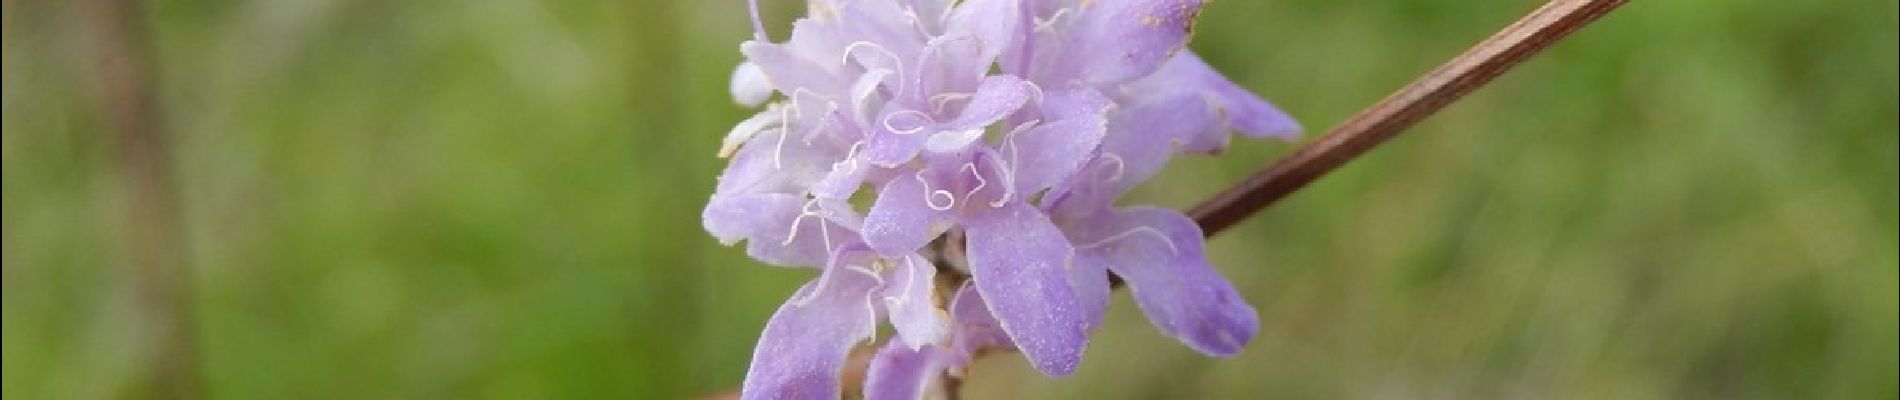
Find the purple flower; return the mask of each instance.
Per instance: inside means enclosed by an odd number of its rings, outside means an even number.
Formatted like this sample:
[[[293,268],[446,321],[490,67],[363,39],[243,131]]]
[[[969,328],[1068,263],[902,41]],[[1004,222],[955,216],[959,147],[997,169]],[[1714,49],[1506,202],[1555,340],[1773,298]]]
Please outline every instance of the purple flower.
[[[1108,301],[1108,272],[1123,276],[1139,306],[1158,329],[1209,355],[1235,355],[1259,329],[1255,313],[1205,260],[1201,231],[1179,212],[1149,207],[1114,208],[1114,199],[1153,175],[1175,153],[1213,153],[1225,147],[1230,130],[1254,137],[1292,138],[1300,128],[1286,115],[1223,77],[1183,48],[1201,2],[1173,0],[1083,1],[987,0],[944,1],[813,0],[785,42],[771,43],[762,32],[740,47],[747,59],[732,74],[732,94],[740,104],[765,108],[731,129],[718,155],[732,158],[703,214],[706,229],[726,245],[746,241],[748,255],[772,265],[819,268],[821,273],[774,314],[759,342],[743,389],[746,398],[836,398],[839,369],[851,348],[871,338],[879,320],[889,320],[897,335],[875,358],[864,390],[872,398],[917,397],[943,372],[955,373],[982,347],[1015,347],[1042,373],[1059,377],[1074,372]],[[946,236],[967,255],[968,280],[946,307],[939,299],[929,243]],[[858,210],[849,199],[868,189],[876,198],[867,210]]]
[[[957,290],[948,309],[957,328],[949,343],[912,348],[893,341],[880,350],[867,370],[864,392],[867,398],[888,399],[912,399],[926,397],[939,376],[946,373],[962,377],[965,369],[978,350],[986,348],[1009,348],[1013,346],[995,319],[991,316],[983,299],[971,286],[966,285]]]
[[[919,255],[906,255],[896,259],[884,258],[856,243],[843,246],[832,256],[820,276],[802,287],[770,318],[756,348],[742,391],[747,398],[838,398],[838,374],[851,347],[874,336],[877,321],[887,316],[899,336],[889,344],[899,348],[916,349],[949,342],[952,336],[950,321],[938,304],[934,289],[935,266]]]

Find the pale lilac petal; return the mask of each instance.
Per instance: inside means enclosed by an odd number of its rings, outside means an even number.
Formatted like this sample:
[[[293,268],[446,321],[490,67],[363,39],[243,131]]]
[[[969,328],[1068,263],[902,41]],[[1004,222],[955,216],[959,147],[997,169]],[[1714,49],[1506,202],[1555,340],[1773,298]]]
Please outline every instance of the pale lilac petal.
[[[722,158],[729,157],[738,150],[741,146],[749,141],[758,134],[783,124],[784,113],[780,104],[776,103],[770,105],[764,110],[736,124],[728,133],[722,141],[721,147],[716,156]]]
[[[1022,39],[1022,23],[1024,18],[1018,0],[965,0],[956,6],[947,23],[946,31],[967,33],[976,38],[983,49],[986,60],[1001,54]]]
[[[1158,94],[1185,92],[1203,96],[1211,101],[1219,114],[1225,119],[1226,125],[1250,137],[1272,137],[1289,140],[1297,138],[1303,128],[1284,112],[1250,92],[1227,79],[1190,51],[1180,51],[1154,73],[1128,85],[1131,92]],[[1209,134],[1223,135],[1227,133],[1218,130]]]
[[[785,129],[774,128],[758,132],[733,155],[725,171],[720,175],[715,191],[717,195],[723,196],[747,193],[787,193],[802,194],[812,184],[820,180],[830,169],[831,165],[843,151],[830,140],[813,141],[809,142],[798,138],[796,134],[787,134]]]
[[[840,394],[839,379],[840,371],[850,350],[875,332],[876,312],[866,297],[877,281],[868,275],[834,265],[816,280],[805,285],[774,313],[760,337],[742,387],[742,399],[836,399]]]
[[[825,234],[841,236],[850,234],[829,224],[821,218],[803,216],[807,200],[799,196],[784,194],[746,194],[730,196],[714,196],[701,215],[705,228],[724,244],[731,245],[743,240],[747,242],[747,253],[760,261],[779,266],[821,266],[828,257],[829,252],[825,242]]]
[[[864,131],[870,131],[874,118],[878,116],[879,107],[883,105],[883,96],[879,96],[882,90],[888,89],[892,90],[900,84],[895,72],[889,69],[872,69],[863,74],[854,82],[850,92],[850,119],[854,128],[860,128]]]
[[[1242,299],[1230,283],[1209,265],[1204,253],[1202,232],[1192,220],[1176,211],[1151,207],[1139,207],[1108,213],[1084,220],[1066,230],[1077,245],[1078,263],[1101,263],[1125,280],[1132,296],[1151,322],[1163,332],[1204,353],[1217,356],[1231,356],[1240,351],[1258,331],[1259,323],[1254,309]]]
[[[1086,114],[1050,123],[1044,123],[1026,131],[1007,137],[1003,152],[1015,171],[1014,178],[1017,190],[1021,193],[1034,193],[1074,174],[1096,149],[1101,142],[1106,128],[1106,122],[1100,114]]]
[[[1065,237],[1040,211],[1018,202],[1011,202],[1002,207],[963,219],[968,235],[967,245],[972,279],[1005,331],[1033,366],[1047,376],[1065,376],[1073,373],[1087,344],[1086,323],[1082,318],[1082,309],[1067,278],[1066,270],[1074,252]]]
[[[831,170],[821,179],[812,185],[810,191],[814,197],[829,200],[847,200],[860,189],[870,171],[877,168],[870,163],[856,157],[850,157],[843,160],[833,163]],[[854,147],[862,147],[861,144]]]
[[[1082,168],[1068,184],[1053,192],[1054,213],[1065,219],[1106,209],[1114,199],[1151,177],[1161,169],[1181,145],[1181,139],[1194,133],[1203,132],[1214,122],[1212,118],[1198,117],[1212,115],[1207,103],[1196,96],[1178,96],[1169,98],[1153,99],[1116,109],[1111,115],[1098,155]]]
[[[1087,114],[1104,114],[1113,105],[1112,101],[1095,89],[1084,86],[1079,86],[1071,89],[1047,91],[1039,108],[1045,120],[1061,120]]]
[[[820,21],[810,18],[803,18],[792,22],[792,34],[783,44],[788,51],[810,61],[826,72],[844,80],[845,83],[862,71],[853,71],[846,61],[849,44],[861,39],[854,37],[854,33],[849,31],[846,26],[835,21]],[[788,90],[782,84],[780,90]]]
[[[782,134],[780,129],[769,129],[749,135],[744,145],[739,146],[726,168],[718,177],[715,193],[726,195],[751,192],[790,192],[798,190],[788,180],[776,177],[782,171],[775,167],[775,156],[773,146]]]
[[[731,245],[767,229],[787,225],[791,219],[796,218],[803,201],[797,196],[786,194],[761,194],[755,195],[716,196],[710,200],[702,213],[703,227],[724,245]]]
[[[824,219],[840,230],[847,231],[844,239],[834,239],[835,242],[862,242],[861,235],[856,234],[862,229],[864,215],[856,209],[854,205],[849,203],[849,199],[837,198],[813,198],[817,211]]]
[[[748,41],[741,45],[741,50],[750,62],[756,64],[771,84],[782,93],[790,94],[801,89],[821,93],[839,93],[849,86],[849,82],[840,76],[837,68],[821,65],[825,63],[805,58],[787,49],[784,45],[752,41]]]
[[[993,75],[983,79],[970,100],[957,117],[946,124],[948,129],[973,129],[988,126],[1014,113],[1026,103],[1034,93],[1033,87],[1026,81],[1011,75]]]
[[[891,265],[884,275],[885,283],[880,292],[891,323],[899,338],[893,342],[900,342],[913,349],[929,345],[947,344],[951,334],[951,327],[948,314],[938,307],[934,289],[934,280],[936,267],[919,255],[911,254],[896,260],[888,261]]]
[[[958,288],[953,296],[948,309],[956,326],[957,345],[963,349],[958,353],[971,354],[976,348],[995,346],[1013,349],[1014,345],[1003,330],[980,293],[974,285],[967,283]]]
[[[837,13],[838,24],[842,35],[857,43],[875,43],[898,55],[914,57],[927,39],[925,29],[912,22],[922,19],[922,16],[913,17],[900,2],[885,0],[875,1],[852,1],[830,6],[825,11]]]
[[[931,38],[918,57],[916,75],[913,79],[918,90],[907,94],[911,101],[933,101],[930,96],[946,93],[973,93],[992,65],[990,59],[984,56],[984,50],[977,38],[965,33],[953,32],[947,35]]]
[[[811,266],[822,265],[824,255],[841,242],[856,240],[856,234],[830,220],[815,215],[809,216],[800,215],[803,218],[794,218],[780,228],[776,227],[762,230],[748,239],[746,248],[748,256],[769,264],[783,266]]]
[[[774,90],[763,72],[756,64],[749,62],[742,62],[735,69],[730,82],[730,90],[736,102],[741,105],[752,107],[763,103],[770,97]]]
[[[969,149],[985,136],[987,130],[982,128],[943,131],[932,135],[925,141],[924,150],[929,153],[961,153]]]
[[[866,373],[864,385],[864,395],[867,400],[909,400],[926,398],[926,393],[936,386],[945,368],[943,361],[942,349],[934,346],[917,349],[909,348],[898,342],[894,341],[885,345],[874,357]]]
[[[1067,66],[1077,70],[1075,77],[1092,84],[1109,84],[1123,82],[1150,74],[1186,43],[1203,2],[1199,0],[1123,0],[1119,1],[1098,1],[1072,9],[1076,19],[1063,50]]]
[[[894,102],[883,107],[883,113],[873,121],[872,132],[861,153],[864,160],[880,166],[893,167],[910,161],[921,151],[928,138],[936,132],[936,121],[922,111],[907,109]]]
[[[1108,277],[1107,263],[1102,260],[1102,253],[1078,250],[1074,262],[1068,272],[1069,281],[1074,289],[1085,325],[1088,329],[1092,330],[1100,325],[1109,304],[1112,290]]]
[[[900,255],[913,253],[947,229],[950,217],[947,191],[940,195],[932,194],[937,188],[928,188],[926,183],[915,173],[893,179],[884,186],[864,221],[863,234],[866,243],[880,253],[888,255]]]

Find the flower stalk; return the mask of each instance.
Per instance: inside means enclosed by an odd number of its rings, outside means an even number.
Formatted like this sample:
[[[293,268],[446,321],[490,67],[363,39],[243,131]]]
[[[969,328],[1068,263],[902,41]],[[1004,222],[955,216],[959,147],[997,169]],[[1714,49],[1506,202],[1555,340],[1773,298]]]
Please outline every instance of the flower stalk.
[[[1553,0],[1535,10],[1454,58],[1343,122],[1324,135],[1249,177],[1190,208],[1188,214],[1197,221],[1205,235],[1211,237],[1391,138],[1467,94],[1481,87],[1511,68],[1621,5],[1628,0]]]

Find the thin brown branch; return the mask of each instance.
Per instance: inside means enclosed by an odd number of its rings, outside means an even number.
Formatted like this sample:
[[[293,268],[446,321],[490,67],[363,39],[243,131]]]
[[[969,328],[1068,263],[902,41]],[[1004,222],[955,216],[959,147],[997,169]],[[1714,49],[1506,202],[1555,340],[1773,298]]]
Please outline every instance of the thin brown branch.
[[[1345,121],[1326,134],[1265,169],[1191,208],[1188,213],[1198,221],[1205,235],[1211,237],[1387,140],[1467,94],[1481,87],[1509,69],[1622,4],[1628,0],[1553,0],[1377,103]]]
[[[73,2],[84,37],[96,107],[115,153],[115,167],[123,189],[123,237],[140,312],[144,354],[139,354],[142,380],[135,385],[136,397],[167,398],[198,398],[202,393],[197,375],[195,332],[190,303],[189,276],[184,259],[169,143],[157,111],[154,75],[139,5],[130,0],[88,0]]]

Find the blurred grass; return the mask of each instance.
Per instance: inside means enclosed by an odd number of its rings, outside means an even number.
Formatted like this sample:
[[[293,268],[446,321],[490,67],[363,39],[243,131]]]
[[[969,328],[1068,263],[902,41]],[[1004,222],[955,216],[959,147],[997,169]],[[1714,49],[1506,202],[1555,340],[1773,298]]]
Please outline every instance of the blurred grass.
[[[979,362],[969,391],[973,398],[1500,398],[1896,398],[1900,246],[1895,3],[1875,1],[1637,1],[1339,172],[1211,242],[1210,254],[1260,311],[1264,332],[1238,359],[1206,359],[1156,333],[1122,297],[1078,374],[1060,381],[1040,377],[1014,356]],[[363,0],[161,1],[146,3],[167,126],[174,134],[207,393],[218,398],[682,398],[736,385],[764,319],[810,272],[762,267],[705,236],[696,217],[722,163],[712,155],[717,139],[747,111],[727,100],[725,81],[747,31],[740,2],[584,1],[383,2]],[[4,18],[4,316],[3,394],[8,398],[130,397],[142,350],[116,213],[122,200],[92,105],[66,1],[8,0]],[[1351,2],[1279,0],[1217,2],[1205,12],[1193,47],[1214,65],[1322,131],[1531,8],[1528,0]],[[1183,207],[1288,151],[1289,144],[1243,141],[1222,157],[1181,160],[1130,200]],[[766,1],[776,21],[792,17],[796,1]]]

